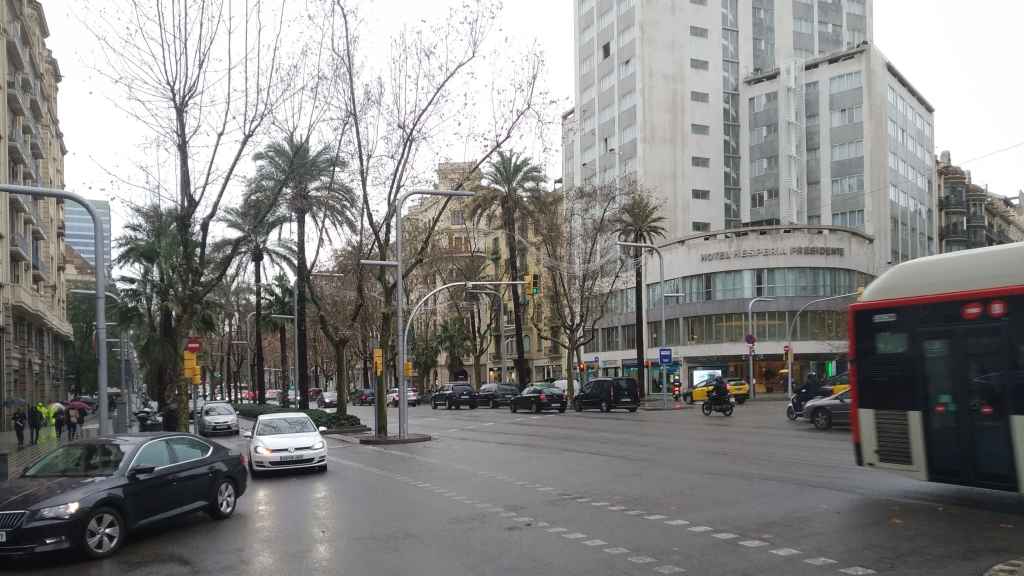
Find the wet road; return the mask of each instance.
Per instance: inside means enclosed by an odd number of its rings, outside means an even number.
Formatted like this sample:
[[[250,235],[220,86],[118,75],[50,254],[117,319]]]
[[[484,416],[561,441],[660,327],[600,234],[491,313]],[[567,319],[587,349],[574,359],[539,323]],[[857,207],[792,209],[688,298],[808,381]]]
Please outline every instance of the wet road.
[[[739,407],[734,417],[705,417],[693,408],[674,412],[511,414],[507,409],[444,411],[422,406],[411,409],[410,430],[435,435],[430,443],[374,449],[332,439],[329,472],[278,476],[253,480],[234,517],[218,524],[199,514],[133,536],[117,557],[99,563],[49,556],[34,562],[0,565],[0,572],[64,575],[290,574],[419,575],[521,574],[598,575],[640,574],[819,575],[833,574],[974,575],[999,562],[1024,555],[1024,498],[1015,495],[927,484],[854,467],[847,432],[817,432],[807,424],[786,422],[781,402],[759,402]],[[352,407],[352,411],[372,424],[369,407]]]

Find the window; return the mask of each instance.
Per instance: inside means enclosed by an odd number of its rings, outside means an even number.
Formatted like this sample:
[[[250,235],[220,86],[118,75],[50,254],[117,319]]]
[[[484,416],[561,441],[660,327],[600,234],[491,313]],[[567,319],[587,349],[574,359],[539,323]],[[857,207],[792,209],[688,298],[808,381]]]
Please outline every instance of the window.
[[[697,70],[709,70],[709,63],[707,60],[692,58],[690,60],[690,68]]]
[[[206,443],[196,439],[183,436],[172,438],[168,441],[172,449],[174,456],[174,463],[180,463],[203,458],[211,452],[211,447]]]
[[[464,225],[465,223],[464,212],[461,210],[453,210],[450,217],[452,225]]]
[[[766,191],[762,190],[760,191],[756,191],[751,194],[751,209],[760,208],[764,208],[765,205]]]
[[[143,448],[135,458],[132,465],[133,468],[143,466],[153,466],[158,468],[172,464],[172,457],[166,440],[158,440],[149,443]]]
[[[695,156],[691,158],[691,163],[693,167],[697,167],[706,168],[710,167],[710,159],[706,157],[701,157]]]
[[[700,38],[708,38],[709,32],[707,28],[696,26],[690,26],[690,36]]]
[[[583,16],[593,5],[593,0],[583,0],[580,5],[579,12],[580,16]]]
[[[593,56],[589,55],[581,59],[581,74],[587,74],[593,70]]]
[[[710,200],[710,190],[704,189],[691,189],[692,199],[701,200]]]
[[[858,123],[862,122],[862,106],[858,105],[850,108],[845,108],[837,110],[832,110],[831,115],[831,126],[835,127]]]
[[[812,21],[801,18],[795,18],[794,23],[794,31],[806,34],[813,34],[814,28]]]
[[[820,158],[820,148],[815,148],[813,149],[808,149],[806,156],[807,161],[818,161]]]
[[[634,6],[635,0],[619,0],[618,7],[620,15]]]
[[[856,211],[841,212],[832,214],[832,224],[834,225],[860,229],[864,229],[864,210],[854,210]]]
[[[624,95],[620,97],[620,108],[623,110],[627,110],[629,107],[634,105],[636,100],[636,94],[635,90],[633,90]]]
[[[610,71],[602,77],[599,84],[600,88],[602,92],[611,88],[614,86],[615,77],[612,71]]]
[[[601,51],[602,53],[602,59],[608,59],[611,55],[611,48],[610,43],[607,42],[602,45]]]
[[[707,4],[707,0],[690,0],[690,3],[693,4],[697,5],[706,6]]]
[[[832,178],[832,195],[855,193],[864,193],[864,185],[863,174],[859,174],[838,178]]]
[[[855,141],[853,142],[838,144],[832,146],[832,161],[838,161],[861,157],[863,156],[863,141]]]
[[[692,224],[693,231],[698,232],[705,232],[710,231],[711,227],[710,222],[704,222],[694,221]]]
[[[771,172],[777,172],[778,168],[778,156],[772,156],[770,157],[758,159],[751,162],[751,176],[761,176]]]
[[[593,131],[595,128],[596,117],[594,114],[590,114],[590,115],[584,118],[582,122],[582,128],[583,132]]]
[[[621,140],[624,144],[636,138],[636,123],[622,129],[622,135]]]
[[[710,131],[710,126],[701,124],[691,124],[691,133],[697,135],[709,135]]]
[[[849,14],[862,15],[862,17],[865,13],[865,5],[863,0],[848,0],[846,4],[847,4],[847,11]]]
[[[771,138],[777,137],[778,129],[777,125],[772,124],[765,126],[751,127],[751,145],[755,145],[763,143]]]
[[[633,59],[628,59],[627,61],[621,62],[619,66],[619,70],[620,78],[625,78],[634,72],[635,68],[635,63]]]
[[[891,140],[898,140],[899,129],[897,124],[894,119],[890,118],[888,120],[888,134]]]
[[[619,45],[620,47],[624,46],[630,42],[635,38],[635,31],[636,29],[634,25],[630,25],[629,27],[623,30],[619,30],[618,36],[619,38]]]
[[[691,91],[691,101],[705,103],[709,102],[709,95],[707,92]]]
[[[598,22],[598,30],[602,30],[606,27],[611,25],[614,20],[614,12],[610,8],[600,15]]]
[[[768,93],[755,96],[750,99],[751,107],[751,112],[755,113],[763,111],[770,107],[774,106],[777,100],[777,93],[773,92]]]
[[[896,107],[898,102],[898,96],[895,89],[891,86],[888,86],[888,103],[894,107]]]
[[[855,71],[831,78],[830,83],[830,93],[834,94],[862,87],[861,71]]]
[[[602,124],[615,117],[615,110],[614,105],[610,104],[601,109],[598,122]]]

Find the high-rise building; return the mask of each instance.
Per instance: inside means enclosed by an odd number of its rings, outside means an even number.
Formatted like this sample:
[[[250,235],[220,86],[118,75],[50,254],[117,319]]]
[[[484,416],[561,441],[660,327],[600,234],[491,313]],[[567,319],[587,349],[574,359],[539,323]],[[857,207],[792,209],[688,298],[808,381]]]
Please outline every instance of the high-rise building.
[[[65,214],[67,231],[66,242],[82,255],[91,265],[95,266],[95,233],[93,220],[85,208],[73,203],[66,206]],[[111,267],[112,243],[110,205],[108,201],[102,200],[88,200],[97,213],[104,226],[104,260],[106,269]]]
[[[845,364],[845,303],[840,298],[796,314],[812,300],[851,293],[893,264],[937,252],[938,235],[933,152],[933,107],[872,43],[873,0],[575,0],[575,126],[570,170],[577,184],[596,185],[629,178],[653,194],[666,218],[667,236],[659,244],[664,255],[667,286],[662,290],[650,259],[645,274],[645,343],[650,364],[657,366],[657,345],[673,347],[676,369],[684,382],[716,371],[732,377],[756,378],[761,389],[785,373],[782,355],[787,340],[799,341],[795,374],[841,371]],[[613,309],[584,355],[597,357],[590,369],[604,373],[641,375],[636,366],[631,286],[611,299]],[[682,295],[670,297],[664,334],[657,316],[662,292]],[[751,353],[760,358],[752,376],[746,363]],[[745,334],[757,335],[756,351],[743,342]],[[755,310],[753,327],[747,321],[748,305]]]
[[[1,271],[3,302],[0,308],[0,407],[0,429],[10,426],[10,407],[18,402],[51,402],[66,397],[67,391],[64,381],[64,349],[72,334],[67,314],[64,274],[64,205],[61,201],[16,194],[0,194],[0,233],[6,262]],[[6,81],[6,105],[0,115],[6,142],[0,152],[7,183],[54,188],[64,188],[63,158],[66,152],[57,115],[57,89],[62,74],[45,41],[49,33],[40,2],[29,0],[10,0],[0,5],[5,39],[1,61]]]
[[[1017,198],[1006,197],[990,192],[987,188],[973,182],[971,172],[952,164],[950,152],[943,151],[937,164],[937,190],[940,228],[941,252],[949,252],[1015,242],[1024,241],[1024,192],[1018,192]]]

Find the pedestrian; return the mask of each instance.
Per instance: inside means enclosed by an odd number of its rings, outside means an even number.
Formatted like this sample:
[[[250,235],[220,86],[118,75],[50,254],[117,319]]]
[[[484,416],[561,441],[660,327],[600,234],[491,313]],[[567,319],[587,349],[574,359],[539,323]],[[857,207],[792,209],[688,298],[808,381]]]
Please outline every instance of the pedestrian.
[[[18,450],[22,449],[24,446],[24,430],[26,423],[26,417],[22,409],[18,408],[12,417],[12,419],[18,443]]]
[[[65,423],[65,415],[63,410],[58,410],[54,412],[54,424],[56,435],[58,442],[62,440],[63,436],[63,431]]]
[[[67,418],[68,436],[68,440],[76,440],[78,426],[80,422],[80,411],[76,408],[68,408]]]
[[[38,404],[29,408],[28,420],[30,429],[30,444],[35,445],[38,443],[39,433],[43,423],[43,415]]]

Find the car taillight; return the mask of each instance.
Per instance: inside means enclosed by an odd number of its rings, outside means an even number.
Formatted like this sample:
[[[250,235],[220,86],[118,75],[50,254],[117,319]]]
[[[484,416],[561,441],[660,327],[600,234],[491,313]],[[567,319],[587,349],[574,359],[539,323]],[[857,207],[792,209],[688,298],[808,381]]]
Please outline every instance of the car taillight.
[[[539,397],[540,401],[546,401],[546,395],[542,393]]]
[[[240,461],[241,465],[243,468],[247,466],[247,462],[246,453],[241,451],[240,456]]]

